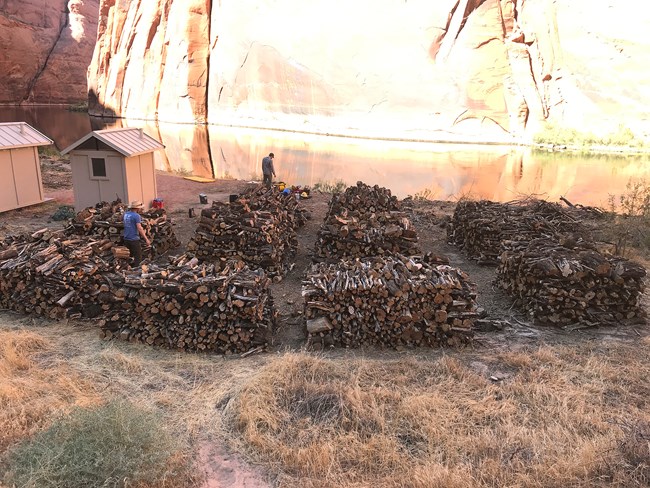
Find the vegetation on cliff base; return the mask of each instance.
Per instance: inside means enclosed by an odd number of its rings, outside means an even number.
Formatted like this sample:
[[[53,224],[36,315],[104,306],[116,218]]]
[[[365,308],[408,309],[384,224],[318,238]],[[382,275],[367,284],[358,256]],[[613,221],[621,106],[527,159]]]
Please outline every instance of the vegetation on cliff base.
[[[596,135],[592,132],[583,132],[574,128],[564,127],[555,124],[547,123],[541,131],[534,135],[533,139],[534,143],[558,146],[565,146],[575,148],[588,149],[600,146],[617,147],[637,149],[643,148],[647,146],[647,142],[640,138],[629,128],[620,124],[617,130],[601,136]]]
[[[88,112],[89,107],[87,101],[83,101],[72,105],[68,106],[67,110],[73,112]]]

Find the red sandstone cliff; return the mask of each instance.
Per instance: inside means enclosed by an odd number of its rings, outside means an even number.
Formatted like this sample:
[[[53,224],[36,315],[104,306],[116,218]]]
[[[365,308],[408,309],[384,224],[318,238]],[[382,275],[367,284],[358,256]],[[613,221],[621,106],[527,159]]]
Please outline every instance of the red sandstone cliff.
[[[285,0],[192,1],[152,0],[102,0],[98,43],[90,70],[91,110],[96,113],[158,119],[172,122],[204,120],[214,123],[410,139],[499,138],[531,134],[547,119],[589,130],[594,125],[648,120],[647,99],[649,48],[646,34],[650,21],[644,9],[635,10],[635,19],[629,19],[629,2],[609,2],[534,0],[407,0],[403,2],[370,0],[320,2]],[[626,80],[625,86],[613,80],[613,72]]]
[[[0,5],[0,102],[66,102],[79,100],[85,83],[80,80],[89,61],[88,46],[93,44],[95,14],[99,11],[97,42],[88,73],[91,113],[176,122],[208,121],[214,123],[376,137],[419,139],[498,139],[530,135],[546,119],[585,130],[611,130],[621,123],[641,132],[650,133],[650,37],[650,16],[638,0],[605,2],[537,0],[368,0],[319,2],[287,0],[29,0],[4,0]]]
[[[70,104],[87,101],[87,71],[96,41],[98,0],[5,0],[0,3],[0,104],[38,103],[43,104]]]

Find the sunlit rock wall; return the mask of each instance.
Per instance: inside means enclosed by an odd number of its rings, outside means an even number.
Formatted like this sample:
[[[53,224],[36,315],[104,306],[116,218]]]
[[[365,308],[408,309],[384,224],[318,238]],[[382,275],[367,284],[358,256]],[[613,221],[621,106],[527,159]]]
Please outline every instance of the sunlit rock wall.
[[[634,9],[634,19],[630,14],[633,1],[611,0],[606,2],[535,0],[367,0],[318,2],[307,0],[190,0],[101,0],[98,41],[89,73],[91,113],[176,122],[207,121],[217,124],[275,128],[321,133],[418,140],[503,140],[531,136],[545,119],[571,124],[582,130],[607,130],[622,122],[643,130],[648,116],[650,17],[642,8]]]
[[[43,104],[72,104],[87,101],[87,69],[93,54],[97,31],[97,17],[99,0],[2,0],[0,4],[0,104],[38,103]]]
[[[169,120],[181,122],[205,121],[208,74],[210,13],[211,0],[187,0],[183,1],[159,0],[101,0],[97,44],[89,71],[90,112],[99,115],[119,115],[124,117]]]

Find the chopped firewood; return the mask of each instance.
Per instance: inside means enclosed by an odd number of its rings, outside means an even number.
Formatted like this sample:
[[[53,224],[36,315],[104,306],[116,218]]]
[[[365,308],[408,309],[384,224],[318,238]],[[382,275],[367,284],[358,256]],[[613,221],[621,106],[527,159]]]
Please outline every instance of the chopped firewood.
[[[498,264],[502,241],[518,238],[532,238],[547,237],[559,240],[564,234],[569,233],[582,239],[588,239],[589,235],[580,222],[587,211],[577,207],[565,208],[558,204],[539,200],[524,200],[506,203],[500,203],[488,201],[462,201],[457,204],[452,220],[447,227],[447,234],[449,242],[462,248],[468,257],[482,264]]]
[[[325,221],[318,233],[313,256],[313,260],[333,262],[342,258],[368,257],[396,253],[408,255],[420,253],[417,235],[405,213],[400,211],[399,203],[389,190],[377,186],[371,187],[359,181],[356,186],[348,187],[344,193],[333,195]]]
[[[503,251],[497,271],[497,284],[516,299],[517,303],[539,323],[554,325],[568,325],[578,323],[591,326],[607,323],[623,323],[628,319],[637,319],[643,316],[640,300],[643,293],[646,271],[643,266],[619,257],[602,254],[589,245],[576,243],[578,239],[574,239],[569,247],[549,238],[503,241]]]
[[[433,264],[437,258],[433,256],[406,256],[398,255],[352,260],[342,260],[335,264],[320,263],[312,265],[303,284],[304,314],[307,321],[307,331],[312,343],[328,343],[340,346],[353,347],[375,344],[392,347],[405,346],[459,346],[468,343],[473,335],[473,323],[478,316],[475,300],[475,287],[464,272],[450,266]]]
[[[198,259],[209,261],[224,258],[240,259],[253,267],[262,267],[270,277],[285,275],[289,268],[291,259],[295,254],[297,247],[296,227],[304,225],[306,218],[296,199],[270,188],[258,186],[229,203],[214,202],[210,208],[202,210],[197,229],[188,246],[188,251]]]
[[[97,239],[107,239],[116,244],[123,244],[123,215],[127,208],[120,200],[111,203],[101,202],[94,207],[88,207],[77,214],[70,222],[66,229],[66,233],[71,236],[76,235],[91,236]],[[165,209],[151,209],[141,212],[143,228],[152,241],[152,247],[143,247],[143,256],[150,258],[164,253],[181,245],[174,232],[172,220],[168,219]]]
[[[105,338],[119,337],[126,340],[188,351],[214,351],[227,354],[238,353],[265,348],[275,325],[277,315],[269,289],[271,280],[262,269],[251,270],[242,261],[220,260],[216,263],[190,264],[191,260],[181,257],[174,262],[164,267],[150,265],[147,271],[133,270],[110,276],[115,288],[103,296],[103,303],[110,307],[99,322]]]

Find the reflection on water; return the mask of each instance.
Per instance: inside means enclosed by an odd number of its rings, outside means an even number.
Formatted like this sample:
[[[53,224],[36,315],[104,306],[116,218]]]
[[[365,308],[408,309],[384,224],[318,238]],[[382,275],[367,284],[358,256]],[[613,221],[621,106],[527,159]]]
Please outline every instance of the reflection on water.
[[[319,182],[335,182],[341,180],[349,185],[361,180],[387,187],[400,197],[422,193],[441,199],[457,198],[464,195],[499,201],[507,201],[533,194],[553,201],[563,196],[572,201],[590,205],[606,205],[608,195],[623,193],[629,179],[650,178],[650,167],[647,163],[647,156],[587,156],[533,151],[527,148],[471,145],[455,145],[396,142],[328,137],[268,130],[173,124],[158,124],[146,121],[90,118],[86,115],[53,108],[22,109],[0,108],[0,121],[24,120],[39,129],[55,141],[58,148],[63,149],[92,130],[108,127],[140,127],[165,145],[165,150],[156,155],[157,168],[169,172],[219,178],[261,179],[261,158],[274,151],[277,178],[290,184],[313,185]]]

